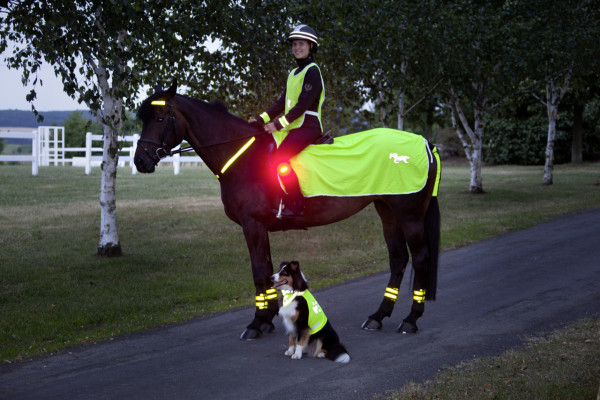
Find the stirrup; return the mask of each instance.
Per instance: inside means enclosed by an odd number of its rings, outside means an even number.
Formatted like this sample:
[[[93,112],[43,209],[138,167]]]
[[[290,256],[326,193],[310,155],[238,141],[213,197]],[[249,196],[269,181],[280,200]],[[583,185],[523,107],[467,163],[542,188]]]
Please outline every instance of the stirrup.
[[[278,219],[282,219],[282,212],[284,208],[283,201],[283,199],[280,199],[280,202],[278,210],[276,217]]]

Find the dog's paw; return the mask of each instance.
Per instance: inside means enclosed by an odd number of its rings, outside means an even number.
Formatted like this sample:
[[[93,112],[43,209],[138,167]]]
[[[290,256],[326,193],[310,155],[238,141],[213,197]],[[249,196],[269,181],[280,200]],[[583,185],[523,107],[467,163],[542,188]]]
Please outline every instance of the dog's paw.
[[[287,356],[291,356],[295,353],[295,349],[294,347],[290,347],[290,349],[289,347],[287,351],[286,349],[285,355]]]
[[[335,362],[342,363],[347,363],[351,361],[349,354],[345,353],[340,355],[335,359]]]
[[[315,357],[318,358],[325,358],[326,356],[325,352],[321,351],[317,353]]]
[[[302,358],[302,354],[295,353],[291,356],[291,360],[292,359],[298,360]]]

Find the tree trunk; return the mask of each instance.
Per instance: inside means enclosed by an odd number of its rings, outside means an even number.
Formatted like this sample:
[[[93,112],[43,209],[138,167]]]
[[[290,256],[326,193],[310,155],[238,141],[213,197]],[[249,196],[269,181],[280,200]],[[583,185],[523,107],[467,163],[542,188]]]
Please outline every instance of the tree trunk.
[[[404,124],[405,102],[405,95],[404,91],[401,91],[399,96],[398,103],[398,120],[397,129],[400,130],[404,130]]]
[[[100,237],[96,255],[102,257],[120,256],[122,252],[117,229],[116,181],[118,158],[118,139],[122,123],[121,117],[122,109],[122,100],[115,100],[110,89],[105,69],[100,65],[97,69],[98,82],[103,95],[104,109],[103,123],[104,127],[103,158],[101,168],[100,209],[101,207]]]
[[[583,148],[583,138],[582,140],[583,132],[583,120],[584,104],[577,103],[574,108],[574,116],[572,133],[571,162],[579,164],[583,162],[583,156],[582,158]]]
[[[565,74],[564,80],[561,87],[557,86],[554,76],[547,78],[546,89],[546,105],[548,117],[548,133],[543,183],[545,185],[553,185],[554,152],[554,145],[556,138],[556,123],[558,116],[558,110],[560,103],[568,88],[572,70],[570,67]]]
[[[482,165],[482,140],[484,127],[483,120],[484,111],[479,109],[475,109],[475,129],[471,128],[465,114],[462,106],[459,100],[455,97],[454,102],[454,106],[459,116],[461,122],[462,128],[459,127],[453,114],[452,116],[453,124],[462,143],[470,165],[470,184],[469,191],[476,194],[485,193],[483,189],[481,169]]]
[[[115,187],[117,171],[118,157],[118,134],[115,134],[112,127],[105,125],[104,130],[103,160],[101,167],[102,172],[100,196],[101,217],[100,226],[100,238],[97,251],[98,256],[105,257],[120,256],[122,252],[119,240],[117,225],[117,218],[116,195]]]
[[[549,104],[548,109],[549,115],[548,132],[545,163],[543,183],[545,185],[552,185],[553,183],[554,152],[554,144],[556,136],[556,116],[550,115],[555,112],[550,110],[551,106]]]

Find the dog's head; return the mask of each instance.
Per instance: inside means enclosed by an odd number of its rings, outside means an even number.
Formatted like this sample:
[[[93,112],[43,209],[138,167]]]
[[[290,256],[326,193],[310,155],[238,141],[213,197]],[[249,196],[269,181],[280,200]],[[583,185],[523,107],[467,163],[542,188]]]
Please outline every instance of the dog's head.
[[[299,262],[295,261],[288,262],[281,262],[278,273],[271,276],[275,288],[282,290],[301,291],[307,290],[308,288],[307,282],[303,274],[300,270]]]

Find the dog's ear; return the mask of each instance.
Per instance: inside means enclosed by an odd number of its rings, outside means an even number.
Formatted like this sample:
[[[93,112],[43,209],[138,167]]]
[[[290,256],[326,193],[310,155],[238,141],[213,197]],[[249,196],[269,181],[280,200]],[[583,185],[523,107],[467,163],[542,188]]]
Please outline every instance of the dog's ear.
[[[291,266],[292,270],[296,271],[299,267],[299,262],[297,261],[290,261],[289,265]]]

